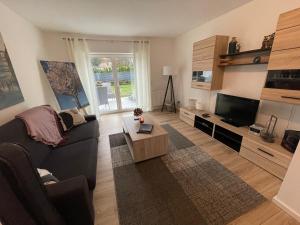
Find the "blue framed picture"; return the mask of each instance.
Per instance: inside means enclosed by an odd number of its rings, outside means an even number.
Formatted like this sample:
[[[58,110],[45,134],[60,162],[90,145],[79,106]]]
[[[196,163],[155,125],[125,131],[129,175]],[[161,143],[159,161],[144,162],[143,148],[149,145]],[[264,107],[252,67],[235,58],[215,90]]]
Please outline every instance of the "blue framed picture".
[[[0,34],[0,110],[11,106],[15,105],[24,101],[24,98],[19,85],[8,53],[3,39],[1,33]]]
[[[89,105],[89,103],[83,87],[78,73],[74,63],[68,62],[44,61],[40,61],[40,62],[50,84],[51,88],[52,88],[61,109],[62,110],[74,108],[83,108]]]

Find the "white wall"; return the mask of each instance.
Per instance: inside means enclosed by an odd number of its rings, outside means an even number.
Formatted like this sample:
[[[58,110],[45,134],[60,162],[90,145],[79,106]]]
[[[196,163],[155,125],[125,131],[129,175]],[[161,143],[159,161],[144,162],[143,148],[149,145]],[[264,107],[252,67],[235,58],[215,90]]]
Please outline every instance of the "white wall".
[[[292,9],[300,7],[300,0],[294,0],[285,1],[281,0],[254,0],[219,17],[211,21],[177,37],[175,41],[175,60],[181,80],[178,87],[179,98],[184,105],[188,105],[188,98],[197,98],[202,100],[208,110],[213,112],[215,106],[216,92],[211,92],[194,89],[191,88],[192,60],[192,43],[217,34],[221,35],[236,36],[241,44],[241,51],[260,48],[264,36],[269,34],[275,31],[279,14]],[[223,88],[222,92],[249,98],[260,99],[261,91],[265,81],[267,70],[267,65],[252,65],[246,66],[226,67],[224,77]],[[265,124],[271,113],[275,113],[280,119],[276,130],[280,137],[286,128],[291,127],[300,129],[300,124],[295,115],[300,115],[300,107],[293,107],[293,105],[273,103],[274,102],[263,101],[257,118],[258,122]],[[291,116],[291,123],[288,122]]]
[[[300,196],[299,192],[300,188],[300,175],[299,177],[300,166],[299,161],[300,163],[300,145],[298,145],[297,149],[294,155],[283,182],[277,195],[274,199],[274,202],[293,216],[299,221],[300,221]]]
[[[174,63],[174,39],[166,38],[152,38],[151,41],[151,82],[152,100],[152,104],[154,108],[161,106],[163,102],[163,99],[167,85],[168,77],[160,75],[162,74],[162,67],[165,65],[173,65]]]
[[[160,76],[161,72],[162,66],[165,65],[173,64],[174,54],[174,39],[170,38],[149,38],[151,45],[151,81],[152,103],[153,107],[157,107],[162,104],[164,92],[165,90],[167,81],[165,77]],[[67,51],[62,37],[74,36],[79,37],[83,37],[93,39],[98,39],[111,40],[115,39],[122,40],[131,40],[139,38],[123,37],[106,37],[91,35],[70,34],[64,33],[47,32],[43,32],[43,37],[47,54],[46,59],[50,60],[63,61],[68,61]],[[132,44],[126,42],[117,43],[119,42],[108,43],[110,42],[103,42],[95,40],[87,40],[90,52],[95,53],[126,53],[133,52]]]
[[[0,4],[0,30],[6,46],[14,69],[22,92],[25,100],[24,102],[7,108],[0,111],[0,125],[11,119],[18,113],[23,111],[27,108],[47,103],[46,97],[48,93],[43,92],[46,84],[47,86],[46,80],[41,77],[40,68],[38,62],[39,58],[44,54],[43,43],[41,36],[41,32],[35,27],[18,15],[13,12],[1,3]]]

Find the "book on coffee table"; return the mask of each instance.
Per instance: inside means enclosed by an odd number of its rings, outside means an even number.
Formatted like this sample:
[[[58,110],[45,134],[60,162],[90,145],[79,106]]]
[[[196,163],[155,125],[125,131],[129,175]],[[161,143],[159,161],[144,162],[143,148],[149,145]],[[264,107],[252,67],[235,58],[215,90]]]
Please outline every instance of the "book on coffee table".
[[[152,132],[153,126],[152,124],[140,124],[140,127],[138,131],[136,132],[139,133],[143,133],[150,134]]]

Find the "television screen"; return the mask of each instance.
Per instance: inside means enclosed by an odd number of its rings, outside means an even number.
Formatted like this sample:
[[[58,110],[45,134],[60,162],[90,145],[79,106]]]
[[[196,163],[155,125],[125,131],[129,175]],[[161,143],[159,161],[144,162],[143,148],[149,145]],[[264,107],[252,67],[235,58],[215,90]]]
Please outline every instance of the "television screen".
[[[259,104],[260,101],[258,100],[251,99],[234,96],[223,94],[218,93],[217,98],[215,112],[215,114],[224,118],[223,121],[227,122],[236,126],[248,126],[254,124]]]

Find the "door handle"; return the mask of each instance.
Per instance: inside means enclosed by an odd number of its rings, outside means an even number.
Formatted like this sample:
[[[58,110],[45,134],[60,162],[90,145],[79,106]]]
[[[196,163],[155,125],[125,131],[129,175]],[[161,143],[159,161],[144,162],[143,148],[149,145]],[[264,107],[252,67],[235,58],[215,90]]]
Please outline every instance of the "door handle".
[[[281,98],[292,99],[296,100],[300,100],[300,97],[286,96],[281,96]]]
[[[274,157],[274,155],[260,148],[257,148],[258,150],[272,157]]]

